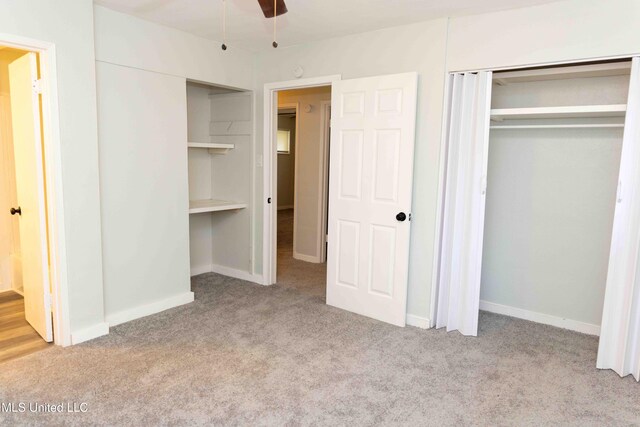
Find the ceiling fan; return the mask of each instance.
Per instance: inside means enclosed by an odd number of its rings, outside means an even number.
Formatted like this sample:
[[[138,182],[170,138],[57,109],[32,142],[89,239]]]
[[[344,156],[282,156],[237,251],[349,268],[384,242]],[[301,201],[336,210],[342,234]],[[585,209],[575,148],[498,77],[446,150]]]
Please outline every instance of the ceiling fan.
[[[282,15],[288,12],[286,5],[284,0],[257,0],[259,5],[261,8],[265,18],[274,18],[273,27],[274,36],[272,46],[277,49],[278,45],[276,39],[276,21],[275,17]],[[227,50],[226,39],[226,0],[222,0],[223,9],[222,18],[223,42],[221,46],[222,50]]]
[[[286,13],[288,11],[284,0],[257,0],[262,10],[265,17],[268,18],[274,18],[274,8],[275,6],[276,16],[279,16]]]

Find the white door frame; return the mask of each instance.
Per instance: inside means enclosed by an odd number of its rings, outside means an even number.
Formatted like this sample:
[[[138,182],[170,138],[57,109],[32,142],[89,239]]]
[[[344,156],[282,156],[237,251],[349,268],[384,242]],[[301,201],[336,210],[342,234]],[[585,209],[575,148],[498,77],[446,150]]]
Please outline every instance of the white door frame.
[[[296,246],[295,233],[297,222],[297,214],[298,210],[296,205],[297,201],[296,194],[296,189],[298,184],[297,179],[298,149],[297,151],[299,128],[299,102],[292,103],[287,103],[276,106],[278,113],[280,109],[295,109],[295,122],[294,145],[294,157],[293,161],[294,165],[293,176],[294,184],[293,199],[293,207],[294,211],[293,222],[293,253],[295,259],[296,251]],[[275,176],[276,184],[276,190],[278,181],[277,176],[278,171],[277,164],[277,160],[278,156],[276,154],[276,164],[274,165],[273,172]],[[275,204],[276,213],[278,209],[277,190],[276,192],[275,197],[272,197],[272,204]],[[277,245],[277,238],[276,240],[276,247]]]
[[[317,77],[270,83],[264,84],[263,111],[264,120],[263,139],[263,254],[263,285],[270,285],[276,283],[277,243],[277,149],[276,143],[277,121],[277,92],[283,90],[307,88],[323,86],[333,86],[334,82],[341,80],[341,75],[331,75],[329,76]]]
[[[71,333],[69,321],[68,286],[67,280],[62,171],[57,83],[56,54],[56,49],[53,43],[7,34],[0,34],[0,45],[7,47],[39,53],[40,63],[40,73],[42,85],[42,114],[44,147],[45,179],[46,184],[43,190],[47,200],[47,217],[49,240],[49,252],[50,260],[49,273],[51,286],[54,340],[55,345],[67,346],[71,344]]]
[[[446,164],[448,145],[446,127],[449,119],[446,114],[449,108],[450,86],[449,76],[456,73],[490,71],[494,72],[511,70],[515,71],[529,68],[558,66],[572,64],[579,65],[583,63],[598,61],[611,61],[619,59],[630,59],[640,54],[640,52],[634,54],[630,54],[585,58],[569,59],[557,61],[508,66],[494,67],[478,69],[453,69],[445,71],[444,97],[442,105],[441,137],[439,157],[438,176],[438,189],[436,205],[436,212],[435,231],[433,251],[431,284],[429,318],[429,328],[436,327],[436,305],[438,294],[439,267],[441,258],[441,243],[443,231],[443,226],[442,222],[446,187]]]
[[[329,149],[331,129],[331,101],[321,101],[320,105],[321,111],[321,130],[320,159],[322,159],[321,172],[321,177],[319,189],[319,193],[321,196],[320,211],[318,216],[319,226],[321,233],[318,251],[321,264],[327,261],[327,243],[328,203],[329,184],[328,182],[329,168]]]

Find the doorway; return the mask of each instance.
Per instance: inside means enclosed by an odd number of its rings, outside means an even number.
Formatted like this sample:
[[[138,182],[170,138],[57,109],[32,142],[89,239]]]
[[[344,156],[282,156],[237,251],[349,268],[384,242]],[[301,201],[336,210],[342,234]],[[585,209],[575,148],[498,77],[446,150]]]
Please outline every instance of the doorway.
[[[324,303],[326,291],[326,239],[328,180],[328,166],[329,124],[331,97],[331,86],[320,86],[318,87],[278,91],[276,148],[277,158],[275,175],[277,179],[277,195],[275,200],[277,216],[277,260],[276,269],[277,283],[282,286],[295,289],[307,295],[321,298]]]
[[[332,103],[330,113],[332,149],[322,156],[327,158],[329,187],[327,241],[326,304],[398,326],[405,326],[407,300],[411,210],[418,74],[406,73],[341,80],[338,76],[265,84],[264,99],[264,192],[265,198],[263,238],[263,278],[265,286],[277,283],[277,179],[277,117],[279,92],[291,89],[314,88],[331,84]],[[299,201],[294,201],[294,227],[301,228],[297,223],[299,218],[308,219],[307,213],[302,211]],[[322,231],[322,212],[308,212],[317,222],[312,224]],[[320,190],[307,197],[317,200],[324,193]],[[297,131],[298,142],[302,140],[301,132]],[[318,187],[327,181],[318,179]],[[318,254],[324,247],[320,242]],[[297,149],[299,159],[300,147],[299,143]]]
[[[41,56],[36,52],[8,47],[0,48],[0,167],[2,171],[0,178],[0,201],[2,214],[0,222],[0,362],[37,351],[53,341],[53,324],[51,292],[49,214],[47,209],[45,147],[45,139],[43,131],[43,82],[40,70]]]

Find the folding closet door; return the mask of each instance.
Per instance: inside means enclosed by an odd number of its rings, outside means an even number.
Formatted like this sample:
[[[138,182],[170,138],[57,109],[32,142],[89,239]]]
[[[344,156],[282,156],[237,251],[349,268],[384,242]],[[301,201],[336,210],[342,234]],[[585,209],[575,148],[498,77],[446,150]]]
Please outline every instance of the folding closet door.
[[[634,57],[632,64],[631,75],[623,142],[609,262],[602,323],[597,362],[597,367],[603,369],[612,369],[622,376],[631,374],[640,382],[640,275],[638,258],[640,251],[640,58]]]
[[[445,197],[444,201],[436,321],[436,328],[446,327],[448,331],[457,330],[466,335],[476,336],[478,323],[486,185],[489,137],[490,108],[492,73],[488,72],[452,74],[449,78],[450,95],[446,141],[447,145],[447,163]]]

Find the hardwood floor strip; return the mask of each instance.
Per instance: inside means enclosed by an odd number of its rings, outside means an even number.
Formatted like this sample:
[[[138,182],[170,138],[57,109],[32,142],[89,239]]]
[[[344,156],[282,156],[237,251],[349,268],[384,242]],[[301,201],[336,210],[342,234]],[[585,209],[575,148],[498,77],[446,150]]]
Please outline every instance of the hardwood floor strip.
[[[29,324],[25,318],[23,297],[14,292],[4,292],[0,294],[0,363],[27,355],[46,348],[50,345],[45,342]]]

